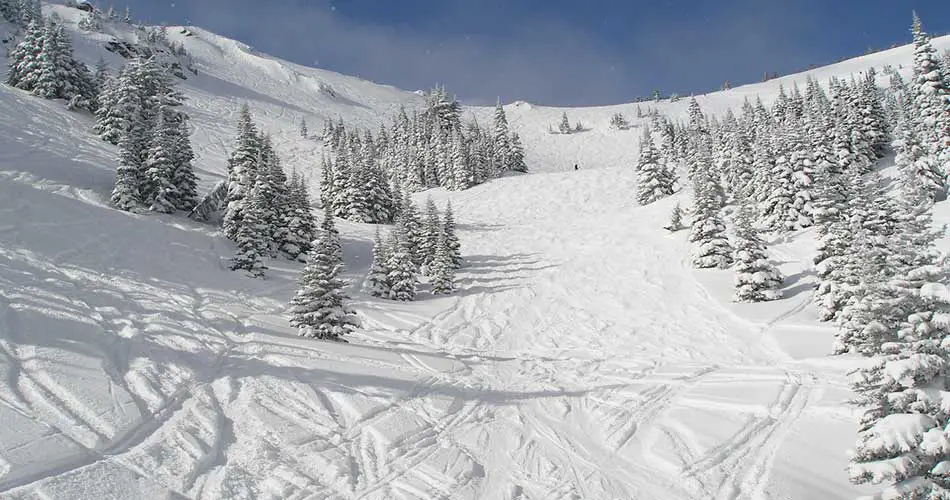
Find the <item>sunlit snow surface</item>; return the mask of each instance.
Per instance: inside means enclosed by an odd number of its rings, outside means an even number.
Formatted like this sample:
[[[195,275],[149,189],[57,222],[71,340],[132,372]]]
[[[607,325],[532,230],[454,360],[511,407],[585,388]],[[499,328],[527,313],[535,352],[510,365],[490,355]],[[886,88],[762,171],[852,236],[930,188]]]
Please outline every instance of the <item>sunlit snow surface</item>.
[[[366,328],[345,346],[297,338],[285,319],[299,266],[275,259],[266,280],[254,280],[226,270],[233,247],[212,228],[173,216],[127,214],[108,208],[116,151],[90,134],[90,117],[67,112],[62,102],[43,101],[2,85],[0,92],[0,497],[7,499],[316,498],[838,499],[861,493],[846,480],[847,451],[856,436],[845,373],[860,360],[828,356],[833,330],[817,321],[810,300],[814,235],[808,230],[772,243],[771,252],[787,279],[784,299],[767,305],[732,305],[730,271],[695,271],[686,266],[687,236],[661,230],[675,199],[637,208],[633,164],[640,130],[634,105],[566,110],[593,130],[568,137],[546,133],[564,110],[523,104],[507,106],[509,120],[524,140],[533,174],[501,178],[461,193],[431,192],[438,201],[453,200],[467,263],[455,295],[397,304],[368,297],[357,286],[370,263],[373,226],[341,222],[351,291]],[[170,29],[194,57],[199,74],[182,83],[196,130],[193,139],[204,188],[222,178],[239,105],[248,101],[256,119],[274,138],[285,165],[305,171],[316,187],[321,144],[297,133],[301,116],[317,136],[324,119],[342,117],[347,124],[373,127],[400,105],[418,106],[419,95],[255,54],[245,46],[198,29],[190,37]],[[781,83],[804,82],[804,74],[697,98],[708,114],[721,112],[758,92],[768,103]],[[910,62],[910,48],[904,47],[813,71],[820,78]],[[122,61],[77,33],[76,50],[88,63],[105,54],[115,68]],[[627,132],[607,129],[609,116],[620,111],[636,126]],[[678,118],[685,112],[686,99],[655,107]],[[939,221],[950,221],[946,202],[936,210]],[[75,22],[75,10],[55,8],[68,22]],[[320,81],[333,87],[336,98],[318,92]],[[474,109],[483,124],[491,110]]]

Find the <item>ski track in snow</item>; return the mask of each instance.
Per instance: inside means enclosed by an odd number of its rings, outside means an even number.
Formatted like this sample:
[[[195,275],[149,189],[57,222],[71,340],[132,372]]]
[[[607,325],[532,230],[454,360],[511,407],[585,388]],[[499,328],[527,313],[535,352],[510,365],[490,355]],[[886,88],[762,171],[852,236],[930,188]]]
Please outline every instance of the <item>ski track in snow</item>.
[[[685,233],[669,234],[661,229],[674,199],[636,208],[632,200],[638,121],[631,105],[569,110],[594,131],[567,137],[545,132],[563,110],[520,103],[508,106],[509,119],[527,145],[529,165],[540,174],[504,177],[461,193],[431,192],[438,202],[453,200],[466,259],[456,295],[395,304],[360,294],[358,284],[369,265],[373,227],[341,222],[349,280],[366,328],[345,345],[296,338],[285,317],[300,265],[272,260],[267,280],[253,280],[226,270],[233,247],[212,228],[171,216],[120,213],[108,208],[115,150],[89,134],[89,118],[2,86],[0,97],[0,423],[0,498],[337,498],[341,499],[572,498],[730,499],[849,498],[858,493],[843,473],[854,432],[843,377],[851,361],[827,357],[832,331],[815,321],[810,299],[808,231],[774,243],[771,250],[790,278],[785,300],[755,306],[730,304],[730,272],[689,269]],[[239,103],[250,102],[256,119],[272,136],[286,166],[301,169],[315,187],[320,141],[298,137],[298,121],[304,116],[316,131],[323,119],[344,116],[348,124],[372,127],[400,104],[419,104],[417,95],[255,54],[249,47],[195,28],[191,38],[171,29],[171,37],[184,42],[200,72],[182,84],[193,121],[197,168],[206,188],[222,177]],[[758,92],[769,101],[779,81],[699,97],[706,112],[719,112]],[[815,71],[821,78],[907,60],[903,47]],[[603,124],[620,110],[634,123],[634,131],[608,131]],[[92,41],[76,36],[79,54],[93,62],[101,52]],[[655,105],[664,113],[682,117],[685,102]],[[339,97],[319,94],[319,82],[330,83]],[[490,109],[467,108],[483,122]],[[580,159],[582,171],[558,172]],[[69,23],[76,13],[56,7]]]

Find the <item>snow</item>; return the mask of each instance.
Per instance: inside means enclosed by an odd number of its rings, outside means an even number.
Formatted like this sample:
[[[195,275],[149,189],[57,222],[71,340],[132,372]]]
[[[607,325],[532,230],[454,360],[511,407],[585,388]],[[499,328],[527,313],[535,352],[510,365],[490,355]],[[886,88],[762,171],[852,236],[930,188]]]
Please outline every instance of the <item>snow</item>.
[[[215,228],[178,216],[125,213],[109,208],[116,150],[92,136],[90,118],[66,111],[63,102],[45,101],[0,85],[0,439],[0,498],[641,498],[674,499],[852,498],[867,491],[849,484],[846,467],[856,428],[845,375],[859,359],[829,356],[834,331],[816,318],[811,299],[814,233],[806,230],[766,244],[786,279],[782,300],[761,304],[732,304],[732,272],[689,268],[687,232],[669,233],[661,228],[680,195],[639,208],[634,201],[638,127],[633,105],[565,110],[592,130],[566,136],[546,133],[564,110],[518,102],[506,108],[512,129],[522,135],[533,174],[507,176],[462,192],[436,190],[416,196],[453,201],[465,261],[455,295],[435,297],[424,292],[411,304],[380,300],[358,290],[371,262],[375,226],[340,222],[351,295],[365,327],[345,345],[298,338],[287,320],[301,264],[271,260],[266,281],[227,270],[234,248]],[[247,101],[262,128],[271,133],[285,166],[301,169],[316,188],[320,143],[298,136],[302,117],[315,129],[327,117],[373,128],[398,105],[418,105],[419,95],[259,55],[244,45],[190,26],[191,37],[169,29],[191,54],[198,72],[181,83],[196,130],[193,140],[203,192],[222,179],[240,104]],[[697,97],[708,116],[759,92],[768,101],[781,83],[804,82],[804,74]],[[910,48],[903,47],[812,71],[816,77],[844,76],[872,65],[910,63]],[[90,63],[104,53],[115,68],[121,61],[84,34],[77,34],[77,52]],[[606,127],[615,112],[623,112],[634,127],[623,132]],[[661,112],[685,117],[686,99],[656,106]],[[937,222],[950,222],[950,211],[937,205]],[[491,108],[469,108],[483,123]],[[334,88],[337,98],[318,91],[320,81]],[[79,14],[53,6],[67,21]]]

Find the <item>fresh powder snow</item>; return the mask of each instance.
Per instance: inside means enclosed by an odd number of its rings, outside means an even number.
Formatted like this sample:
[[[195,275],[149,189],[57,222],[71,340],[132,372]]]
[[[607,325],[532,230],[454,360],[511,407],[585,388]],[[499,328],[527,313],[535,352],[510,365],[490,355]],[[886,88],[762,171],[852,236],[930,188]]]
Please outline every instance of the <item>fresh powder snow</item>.
[[[464,261],[450,294],[420,294],[411,302],[383,300],[362,285],[373,264],[377,226],[337,220],[345,263],[341,276],[362,327],[340,343],[300,337],[290,323],[290,309],[304,263],[269,258],[263,281],[229,269],[235,247],[217,226],[170,214],[120,212],[110,205],[118,149],[93,134],[94,117],[0,84],[0,499],[300,498],[848,499],[874,490],[850,484],[847,469],[858,425],[847,373],[865,363],[858,355],[832,356],[835,326],[816,320],[813,228],[762,241],[784,282],[767,303],[734,303],[733,270],[693,268],[688,231],[664,230],[674,205],[690,206],[690,188],[641,207],[636,202],[640,138],[650,118],[637,118],[637,106],[679,120],[688,119],[688,99],[568,109],[519,102],[504,106],[509,126],[523,141],[529,174],[512,173],[462,191],[433,189],[413,195],[417,206],[452,204]],[[315,132],[324,121],[343,119],[349,128],[375,130],[401,107],[418,108],[424,100],[414,93],[280,60],[197,27],[168,27],[169,40],[186,48],[192,67],[178,85],[185,95],[201,195],[225,179],[240,109],[246,103],[287,168],[298,170],[313,194],[319,191],[322,144]],[[695,97],[708,117],[739,109],[745,97],[771,103],[783,87],[877,69],[879,84],[886,85],[885,64],[909,76],[914,47],[903,46],[795,75]],[[124,59],[103,47],[110,36],[129,40],[134,28],[109,24],[109,35],[78,30],[82,10],[46,4],[70,30],[76,55],[91,66],[101,57],[115,69]],[[464,107],[462,117],[490,123],[495,107]],[[565,114],[588,129],[580,133],[552,134]],[[937,225],[950,222],[947,202],[933,208]],[[893,158],[885,158],[884,176],[894,177]],[[933,40],[939,50],[950,48],[950,36]],[[301,136],[301,122],[310,123],[311,137]],[[930,288],[931,295],[947,297],[946,288]]]

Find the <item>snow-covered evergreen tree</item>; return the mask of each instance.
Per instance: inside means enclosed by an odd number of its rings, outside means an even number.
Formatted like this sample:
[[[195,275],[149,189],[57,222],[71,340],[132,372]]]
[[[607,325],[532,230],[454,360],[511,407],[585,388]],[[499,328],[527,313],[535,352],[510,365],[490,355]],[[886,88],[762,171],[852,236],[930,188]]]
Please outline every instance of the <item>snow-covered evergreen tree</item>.
[[[141,196],[140,189],[143,184],[142,171],[142,158],[140,153],[146,140],[141,133],[126,133],[119,145],[119,153],[115,185],[111,197],[112,204],[118,209],[128,211],[140,205]]]
[[[450,261],[456,269],[461,268],[464,261],[461,255],[461,246],[456,231],[456,224],[451,201],[448,201],[444,210],[442,232],[445,239],[445,245],[449,253]]]
[[[903,127],[900,131],[900,137],[895,140],[894,144],[897,151],[896,161],[900,174],[900,182],[905,189],[920,189],[932,201],[940,201],[946,197],[947,180],[933,156],[928,152],[919,139],[916,127]]]
[[[345,342],[343,336],[351,333],[360,327],[361,323],[353,308],[347,304],[348,297],[345,292],[346,282],[339,277],[343,265],[334,255],[336,243],[332,242],[335,238],[332,233],[324,232],[308,257],[308,262],[299,280],[299,287],[291,303],[291,325],[298,328],[300,335],[304,337]]]
[[[859,424],[859,437],[849,472],[852,482],[878,485],[877,498],[950,498],[950,479],[947,472],[950,461],[950,435],[947,430],[950,419],[945,402],[950,395],[950,384],[946,375],[950,366],[950,356],[946,340],[950,335],[950,289],[946,269],[927,266],[910,272],[905,278],[921,284],[902,292],[901,303],[909,310],[898,328],[880,332],[882,338],[892,339],[880,345],[876,356],[853,375],[852,387],[859,396],[856,402],[864,409]],[[879,330],[888,330],[884,324],[872,320],[868,325]]]
[[[508,164],[510,170],[523,173],[529,171],[525,162],[525,157],[524,148],[518,133],[511,133],[510,145],[509,160]]]
[[[180,119],[168,126],[171,137],[172,152],[174,167],[172,182],[175,187],[175,198],[171,200],[173,205],[177,210],[190,211],[196,206],[198,198],[197,189],[197,178],[193,166],[194,153],[190,141],[190,132],[186,120]]]
[[[289,198],[289,189],[288,180],[269,136],[262,136],[260,140],[261,146],[258,162],[258,177],[266,183],[265,195],[267,219],[265,225],[268,231],[267,236],[271,256],[277,256],[283,246],[289,242],[288,222],[293,216],[293,208]]]
[[[389,272],[388,276],[390,289],[389,298],[393,300],[408,301],[414,300],[416,294],[418,278],[416,265],[413,261],[413,251],[408,232],[401,218],[396,223],[390,235],[388,246],[388,257],[386,267]]]
[[[867,178],[853,177],[849,180],[846,214],[848,218],[836,228],[836,233],[843,235],[839,244],[843,245],[836,258],[831,261],[830,271],[824,270],[819,292],[823,292],[821,286],[831,284],[831,289],[823,293],[822,311],[823,319],[833,317],[841,324],[852,322],[852,316],[861,310],[859,306],[865,295],[873,291],[873,285],[887,281],[896,271],[890,256],[900,242],[898,229],[899,221],[897,203],[888,195],[883,179],[875,172]],[[849,344],[845,339],[838,344]]]
[[[19,88],[30,90],[35,87],[43,64],[41,60],[47,33],[42,24],[32,21],[27,27],[23,39],[9,52],[9,69],[7,77],[7,84]]]
[[[734,301],[739,302],[757,302],[775,300],[782,297],[781,289],[783,278],[777,268],[768,260],[765,244],[759,236],[754,220],[755,214],[750,205],[744,203],[736,217],[735,244],[734,258],[736,271]]]
[[[863,78],[858,83],[855,104],[860,118],[859,125],[862,135],[866,139],[875,160],[884,156],[888,139],[888,129],[882,99],[882,94],[875,82],[876,71],[872,67],[865,73]]]
[[[728,192],[731,197],[741,197],[743,193],[749,192],[749,184],[753,178],[753,170],[752,166],[753,156],[751,148],[751,143],[746,133],[739,124],[737,123],[726,130],[720,158],[721,164],[719,169],[721,173]],[[735,119],[730,112],[727,116],[726,124],[734,123]]]
[[[626,119],[622,113],[616,113],[611,116],[609,124],[610,127],[617,130],[627,130],[630,126],[629,122]]]
[[[177,126],[174,122],[170,121],[165,113],[161,113],[153,127],[144,163],[145,177],[143,198],[151,210],[164,213],[173,213],[176,209],[175,201],[179,198],[177,187],[174,183],[174,176],[176,168],[174,157],[175,138],[173,134],[177,131]]]
[[[283,254],[292,260],[303,260],[311,251],[312,241],[316,239],[316,224],[312,213],[308,190],[300,174],[294,169],[288,184],[286,231],[284,240],[280,249]]]
[[[566,112],[563,112],[562,115],[561,120],[558,126],[558,131],[562,134],[569,134],[573,131],[572,129]]]
[[[844,286],[842,271],[850,240],[850,215],[848,202],[852,195],[852,186],[841,170],[838,162],[826,161],[817,173],[817,180],[815,224],[818,241],[817,253],[814,259],[817,281],[814,299],[819,306],[819,318],[823,321],[831,320],[840,308],[838,299],[839,289]]]
[[[306,138],[307,138],[309,133],[307,125],[305,118],[301,118],[300,125],[300,133],[301,137]]]
[[[238,125],[238,135],[236,141],[236,146],[228,161],[228,192],[227,207],[224,215],[223,224],[226,236],[232,240],[236,239],[238,230],[242,223],[246,195],[257,181],[258,171],[258,162],[260,155],[260,137],[252,120],[248,106],[244,105],[241,110]]]
[[[97,120],[94,130],[103,140],[117,145],[122,135],[132,126],[129,117],[132,110],[141,108],[138,86],[134,80],[129,69],[130,65],[126,65],[117,76],[104,81],[97,98],[98,104],[96,115]]]
[[[331,212],[325,209],[320,227],[320,232],[321,238],[327,240],[323,243],[328,247],[324,250],[329,253],[330,257],[341,263],[343,262],[343,258],[341,238],[338,230],[336,227],[334,218]]]
[[[679,202],[676,202],[673,207],[670,218],[670,223],[664,228],[672,232],[676,232],[685,228],[683,221],[683,216],[681,207]]]
[[[638,175],[637,200],[639,204],[645,205],[667,196],[673,194],[673,179],[663,163],[659,152],[654,143],[650,130],[646,129],[640,145],[640,156],[636,167]]]
[[[373,252],[373,261],[369,273],[366,278],[363,285],[364,290],[374,296],[378,297],[389,298],[391,293],[389,259],[390,248],[382,241],[378,227],[374,236]]]
[[[439,216],[438,209],[433,199],[429,197],[426,202],[425,217],[422,224],[418,250],[421,260],[419,264],[423,274],[429,274],[429,269],[435,259],[439,243],[439,238],[442,237],[443,229],[442,222]]]
[[[94,110],[95,86],[91,74],[86,66],[74,58],[70,35],[64,28],[51,22],[45,24],[37,20],[28,24],[25,37],[10,53],[10,69],[7,80],[10,85],[48,99],[64,99],[71,102],[71,107]]]
[[[932,157],[929,161],[935,162],[942,174],[944,198],[947,190],[947,175],[950,171],[950,103],[950,69],[941,68],[937,55],[930,42],[930,37],[923,30],[919,16],[914,13],[913,19],[914,51],[913,77],[910,87],[913,98],[913,121],[918,140],[926,153]]]
[[[792,118],[787,118],[779,131],[775,147],[777,155],[767,177],[768,183],[765,193],[765,199],[759,207],[767,228],[778,231],[790,231],[811,226],[814,209],[812,201],[812,180],[811,161],[808,156],[810,147],[801,134],[801,122]]]
[[[422,250],[423,228],[423,222],[415,205],[407,193],[402,202],[402,210],[397,219],[396,224],[402,227],[408,250],[409,249],[412,261],[417,267],[423,265],[426,256]]]
[[[265,218],[266,202],[263,192],[266,185],[262,182],[256,182],[247,194],[246,203],[242,216],[241,222],[236,229],[236,234],[234,240],[237,246],[236,254],[232,257],[231,270],[244,270],[252,277],[263,278],[267,268],[264,262],[264,258],[269,252],[266,235]]]
[[[510,164],[511,144],[510,142],[509,129],[505,112],[499,100],[496,104],[493,120],[493,157],[496,164],[500,166],[502,170],[510,170]]]
[[[461,106],[457,99],[449,97],[449,94],[444,86],[437,86],[426,94],[426,118],[431,120],[440,129],[444,132],[460,129]]]
[[[695,244],[691,260],[692,265],[697,268],[710,268],[717,267],[723,269],[732,264],[732,248],[728,240],[720,213],[722,205],[721,194],[717,192],[717,188],[706,169],[698,168],[694,177],[694,213],[689,240]]]
[[[436,250],[432,263],[430,264],[428,273],[431,277],[431,292],[434,294],[450,294],[455,288],[455,266],[445,231],[440,228],[436,243]]]

